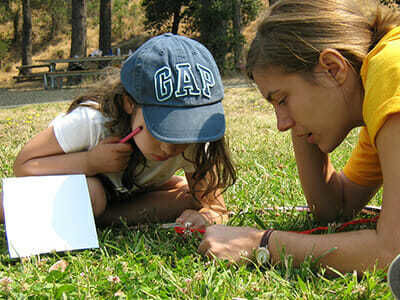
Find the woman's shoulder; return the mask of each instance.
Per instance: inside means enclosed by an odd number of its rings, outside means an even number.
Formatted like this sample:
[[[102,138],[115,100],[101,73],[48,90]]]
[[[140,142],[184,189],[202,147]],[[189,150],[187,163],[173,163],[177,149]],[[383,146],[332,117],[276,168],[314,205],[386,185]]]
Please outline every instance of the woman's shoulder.
[[[361,73],[362,76],[365,76],[371,64],[379,64],[392,63],[397,59],[395,58],[400,58],[400,27],[396,27],[388,32],[377,44],[367,55],[363,62]]]
[[[385,34],[376,45],[369,53],[368,56],[372,56],[375,55],[381,51],[386,48],[394,48],[399,46],[400,40],[400,26],[394,28]]]
[[[389,115],[400,112],[400,92],[399,88],[400,76],[400,27],[396,27],[382,38],[375,48],[370,52],[364,62],[361,72],[361,76],[363,81],[364,91],[363,114],[364,121],[368,129],[371,141],[375,147],[376,135],[385,122]]]

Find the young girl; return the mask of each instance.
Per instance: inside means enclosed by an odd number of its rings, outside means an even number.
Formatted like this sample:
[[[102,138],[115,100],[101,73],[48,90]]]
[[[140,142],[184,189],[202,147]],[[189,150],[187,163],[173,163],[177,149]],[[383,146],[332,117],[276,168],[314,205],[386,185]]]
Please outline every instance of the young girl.
[[[104,82],[95,90],[74,100],[66,114],[58,117],[43,131],[26,144],[17,157],[14,166],[15,176],[22,176],[81,173],[86,175],[93,209],[98,224],[110,224],[124,219],[129,223],[176,221],[182,223],[189,223],[198,227],[213,223],[221,223],[226,215],[222,192],[235,181],[235,173],[224,138],[225,120],[221,101],[224,95],[222,83],[218,69],[212,56],[207,49],[196,41],[177,35],[165,34],[148,40],[124,62],[119,76]],[[173,175],[180,169],[184,169],[185,177]]]
[[[291,130],[294,149],[301,183],[309,207],[318,220],[331,221],[351,218],[363,208],[383,185],[383,196],[382,209],[376,229],[320,235],[306,235],[289,232],[269,230],[265,232],[251,228],[231,228],[217,225],[209,227],[199,248],[201,252],[239,261],[241,253],[262,253],[274,263],[279,262],[283,252],[294,257],[294,263],[298,265],[311,255],[318,259],[318,263],[345,272],[373,270],[374,266],[385,269],[400,251],[400,113],[400,16],[398,12],[373,1],[365,2],[357,0],[281,0],[271,7],[259,27],[248,54],[247,63],[248,74],[255,82],[262,94],[274,107],[277,119],[277,126],[280,131]],[[328,154],[341,144],[349,132],[355,127],[361,127],[359,139],[350,159],[342,172],[336,171],[330,161]]]

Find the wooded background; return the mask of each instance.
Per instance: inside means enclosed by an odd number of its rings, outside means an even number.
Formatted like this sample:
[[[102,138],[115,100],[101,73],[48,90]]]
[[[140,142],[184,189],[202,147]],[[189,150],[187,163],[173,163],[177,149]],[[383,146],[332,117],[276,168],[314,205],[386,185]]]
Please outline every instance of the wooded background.
[[[62,53],[63,57],[88,56],[87,38],[87,31],[89,27],[98,26],[98,48],[104,54],[115,54],[117,46],[114,41],[127,41],[134,39],[138,40],[136,47],[151,36],[167,32],[179,33],[197,39],[207,47],[213,54],[221,70],[239,68],[242,59],[241,54],[245,43],[245,39],[242,32],[247,25],[254,20],[263,8],[269,4],[269,0],[116,0],[3,0],[0,4],[0,25],[8,26],[0,34],[0,60],[2,64],[11,59],[17,60],[24,65],[32,65],[32,55],[42,47],[57,40],[62,33],[70,37],[70,50],[68,54]],[[126,53],[125,49],[120,49]]]
[[[60,58],[88,55],[88,28],[98,27],[97,48],[101,50],[103,54],[115,54],[117,46],[126,53],[122,42],[135,41],[135,43],[126,43],[132,51],[151,36],[167,32],[179,33],[197,39],[207,47],[214,56],[221,71],[239,69],[243,61],[242,53],[246,43],[243,31],[251,22],[255,20],[263,9],[278,0],[119,0],[1,0],[0,11],[0,69],[7,67],[7,62],[18,63],[25,65],[32,64],[32,56],[39,51],[43,51],[49,45],[56,42],[61,36],[69,38],[70,48],[69,53],[62,52],[55,54]],[[380,0],[393,5],[400,1],[390,0]],[[56,58],[52,55],[46,58]]]

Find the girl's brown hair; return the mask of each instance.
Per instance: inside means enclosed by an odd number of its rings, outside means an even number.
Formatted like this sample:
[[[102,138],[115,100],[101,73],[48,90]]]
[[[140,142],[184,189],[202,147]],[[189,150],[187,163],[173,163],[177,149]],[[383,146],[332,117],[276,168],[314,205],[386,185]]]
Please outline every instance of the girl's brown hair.
[[[280,0],[268,9],[258,28],[256,36],[253,41],[248,52],[247,63],[247,74],[252,79],[252,73],[257,68],[271,66],[279,66],[289,73],[297,72],[309,75],[318,63],[320,52],[328,48],[336,49],[344,56],[358,73],[361,68],[362,62],[367,54],[387,32],[400,24],[400,16],[399,12],[374,0]]]
[[[135,108],[140,107],[125,90],[120,80],[119,72],[111,72],[111,75],[92,89],[83,95],[77,97],[71,104],[67,112],[71,111],[80,105],[92,107],[100,111],[109,121],[105,123],[105,127],[109,130],[112,135],[121,136],[126,136],[131,130],[131,115],[127,114],[123,107],[123,98],[126,94],[134,104]],[[207,143],[199,143],[195,144],[194,162],[195,170],[193,176],[195,183],[191,190],[195,192],[198,182],[204,179],[207,181],[208,185],[202,196],[203,198],[210,193],[216,193],[220,188],[224,192],[229,186],[233,185],[236,180],[236,172],[230,157],[229,149],[224,136],[222,139]],[[128,166],[125,171],[122,180],[123,183],[128,189],[134,185],[138,186],[135,182],[135,176],[138,176],[145,166],[146,160],[132,139],[130,141],[134,150],[131,156]],[[137,166],[142,166],[142,168],[137,168]],[[197,199],[202,203],[202,199]]]

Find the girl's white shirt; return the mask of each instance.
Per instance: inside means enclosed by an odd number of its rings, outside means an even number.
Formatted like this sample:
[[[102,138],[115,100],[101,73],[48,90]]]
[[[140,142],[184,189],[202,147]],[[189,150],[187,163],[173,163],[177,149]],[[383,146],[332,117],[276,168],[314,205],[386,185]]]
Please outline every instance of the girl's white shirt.
[[[100,141],[110,135],[109,131],[105,128],[104,124],[107,120],[101,112],[92,108],[84,106],[79,106],[71,112],[67,114],[62,114],[56,117],[49,125],[53,126],[55,135],[58,142],[65,153],[84,151],[88,151],[100,143]],[[183,158],[183,155],[179,155],[164,161],[147,161],[144,170],[136,178],[136,183],[144,188],[160,186],[171,178],[177,170],[182,169],[189,174],[195,172],[194,164]],[[122,183],[122,176],[123,172],[111,173],[104,174],[110,179],[117,189],[124,190]],[[194,143],[185,150],[184,156],[192,159],[194,151]],[[131,191],[138,191],[138,187],[134,187]]]

